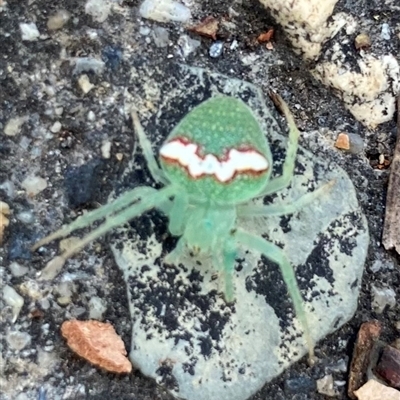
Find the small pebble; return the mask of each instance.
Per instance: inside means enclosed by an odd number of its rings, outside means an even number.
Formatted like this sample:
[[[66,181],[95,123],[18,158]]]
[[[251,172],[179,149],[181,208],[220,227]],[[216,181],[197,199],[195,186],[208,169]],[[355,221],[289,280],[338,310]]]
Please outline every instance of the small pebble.
[[[85,11],[88,15],[92,16],[93,20],[100,23],[104,22],[108,17],[110,13],[111,9],[111,3],[107,0],[88,0],[85,5]]]
[[[355,37],[355,46],[357,50],[360,49],[369,48],[371,45],[371,41],[369,36],[365,33],[361,33]]]
[[[17,262],[11,262],[9,266],[9,269],[11,273],[14,277],[20,277],[28,273],[29,272],[29,268],[22,265]]]
[[[87,115],[87,117],[88,121],[92,121],[91,122],[95,121],[96,117],[94,112],[93,111],[89,111]]]
[[[384,23],[382,24],[381,33],[381,38],[384,40],[390,40],[391,38],[391,32],[390,27],[388,23]]]
[[[339,134],[335,143],[335,147],[340,148],[338,149],[349,150],[350,148],[350,143],[348,135],[344,133],[339,133]]]
[[[333,397],[337,396],[337,394],[334,388],[334,384],[333,377],[330,373],[330,375],[327,375],[322,378],[317,380],[317,389],[318,393],[325,395],[329,397]]]
[[[39,280],[53,280],[59,273],[62,269],[65,263],[65,259],[64,258],[60,256],[56,256],[46,264],[46,265],[40,272]]]
[[[15,350],[19,351],[26,347],[31,341],[31,337],[28,333],[24,332],[16,331],[12,331],[7,334],[7,342],[10,347]]]
[[[69,20],[71,16],[71,14],[66,10],[63,9],[59,10],[48,18],[47,25],[48,30],[52,31],[62,29],[64,26]]]
[[[74,59],[73,62],[75,62],[75,66],[73,71],[73,75],[79,75],[83,73],[84,72],[92,72],[97,75],[100,75],[104,70],[105,65],[104,61],[89,57],[79,57],[81,58]]]
[[[13,287],[9,286],[10,285],[5,285],[3,288],[2,295],[3,293],[3,299],[6,303],[8,306],[12,307],[13,313],[13,318],[12,322],[14,323],[17,319],[21,309],[24,303],[24,301],[23,297],[18,294]]]
[[[106,159],[109,159],[111,155],[111,141],[106,141],[102,143],[101,149],[102,157]]]
[[[89,304],[89,317],[90,319],[101,320],[107,308],[106,304],[105,303],[100,297],[95,296],[90,299]]]
[[[83,93],[86,94],[94,87],[94,85],[90,83],[89,77],[85,74],[84,74],[80,76],[78,80],[78,83]]]
[[[28,196],[34,196],[41,192],[42,191],[47,188],[47,181],[44,179],[40,177],[36,176],[28,176],[21,184],[21,185],[25,190],[27,192]]]
[[[4,134],[8,136],[15,136],[20,133],[22,125],[28,120],[28,117],[24,116],[25,117],[16,117],[9,119],[4,128]]]
[[[139,29],[139,33],[143,36],[148,36],[150,34],[151,30],[151,28],[147,26],[141,26]],[[168,31],[164,28],[161,28],[161,27],[159,28],[166,30],[164,31]],[[158,28],[157,26],[156,28]]]
[[[40,34],[37,27],[35,23],[31,22],[32,23],[20,23],[20,28],[22,35],[22,40],[25,41],[35,41],[39,38]]]
[[[181,35],[179,38],[177,43],[179,47],[179,52],[182,57],[185,58],[190,54],[196,50],[201,44],[200,40],[196,40],[189,37],[191,36],[185,35]]]
[[[61,122],[57,121],[50,127],[50,131],[53,133],[59,133],[62,128]]]
[[[372,307],[375,312],[379,314],[383,313],[383,312],[386,307],[391,308],[395,307],[396,303],[396,295],[395,291],[391,288],[383,288],[373,285],[371,289],[373,298],[372,303]]]
[[[223,51],[223,49],[224,45],[222,41],[216,41],[210,46],[209,53],[210,57],[215,58],[216,58],[220,57]]]
[[[191,13],[189,8],[180,3],[176,1],[170,0],[145,0],[141,5],[139,10],[141,17],[159,22],[168,22],[172,21],[185,23],[189,21],[191,17]]]
[[[169,45],[169,41],[170,39],[168,30],[162,27],[155,27],[153,31],[153,38],[155,46],[161,48],[166,47]]]
[[[18,220],[25,224],[30,224],[34,222],[34,214],[30,211],[21,211],[16,216]]]
[[[6,227],[9,225],[9,221],[8,216],[10,213],[10,209],[7,203],[4,202],[0,200],[0,245],[2,244]]]

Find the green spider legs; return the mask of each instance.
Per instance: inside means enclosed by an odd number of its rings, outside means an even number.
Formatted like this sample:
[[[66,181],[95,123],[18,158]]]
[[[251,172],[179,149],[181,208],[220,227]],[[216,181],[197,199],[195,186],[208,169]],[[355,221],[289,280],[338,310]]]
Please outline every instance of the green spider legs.
[[[155,156],[153,152],[151,143],[147,137],[140,122],[139,118],[136,112],[132,106],[131,112],[131,116],[134,128],[137,134],[139,141],[141,147],[149,170],[155,182],[162,183],[160,184],[167,185],[170,183],[165,175],[163,171],[159,166]]]
[[[335,185],[336,181],[332,180],[314,191],[306,194],[297,199],[293,202],[289,204],[271,205],[260,205],[247,204],[238,206],[237,210],[238,214],[238,217],[245,217],[268,216],[279,216],[291,214],[295,213],[299,211],[303,208],[311,204],[315,200],[329,191]]]
[[[269,242],[261,237],[253,235],[244,231],[239,229],[234,233],[234,237],[243,245],[247,248],[255,250],[259,252],[273,262],[279,265],[284,281],[292,300],[296,315],[302,326],[309,353],[309,358],[311,364],[314,356],[314,344],[311,335],[303,303],[303,299],[296,280],[295,272],[283,250],[274,244]]]
[[[284,115],[287,121],[289,128],[289,132],[287,152],[282,171],[282,175],[269,181],[264,189],[257,197],[262,197],[276,192],[285,188],[289,185],[294,174],[296,156],[298,148],[298,143],[300,135],[292,115],[288,107],[288,106],[280,96],[271,92],[270,96],[274,103]]]
[[[85,246],[114,228],[123,224],[149,210],[152,208],[157,207],[166,212],[170,209],[170,202],[169,197],[174,196],[176,192],[176,188],[171,185],[159,190],[148,187],[139,187],[125,193],[112,202],[81,216],[70,224],[65,226],[41,240],[33,246],[32,251],[56,239],[64,237],[74,231],[88,226],[99,219],[106,218],[105,222],[75,244],[61,255],[62,259],[66,259],[78,252]]]

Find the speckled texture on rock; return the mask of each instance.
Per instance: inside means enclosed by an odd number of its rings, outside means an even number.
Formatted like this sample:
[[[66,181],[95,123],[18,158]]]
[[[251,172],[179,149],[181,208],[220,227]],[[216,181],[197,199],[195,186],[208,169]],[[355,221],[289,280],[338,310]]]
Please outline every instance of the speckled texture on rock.
[[[306,353],[300,324],[295,317],[277,266],[256,254],[240,248],[234,275],[236,290],[236,303],[228,306],[221,297],[220,279],[215,279],[215,271],[208,266],[209,261],[188,256],[180,266],[163,265],[163,258],[174,246],[175,239],[168,234],[165,219],[156,212],[131,221],[131,229],[120,229],[112,246],[116,261],[122,270],[127,283],[132,321],[132,344],[130,357],[134,365],[178,396],[191,400],[207,400],[217,393],[220,400],[244,400]],[[281,246],[296,269],[299,284],[304,296],[313,338],[317,341],[337,329],[352,317],[355,312],[369,239],[366,221],[358,205],[353,186],[345,172],[334,164],[314,157],[304,149],[299,149],[295,174],[291,188],[258,202],[288,203],[334,179],[336,183],[333,188],[308,207],[293,215],[264,219],[249,219],[237,222],[246,230],[263,236]],[[159,112],[147,124],[147,132],[157,132],[156,137],[150,133],[156,149],[168,132],[188,110],[210,96],[221,93],[241,98],[253,109],[271,144],[274,157],[274,174],[279,173],[285,155],[286,140],[259,90],[250,84],[199,69],[176,66],[167,81],[158,81],[156,73],[148,83],[157,94],[157,98],[144,97],[140,100],[127,92],[125,100],[127,110],[132,103],[143,111],[143,104],[151,101]],[[124,181],[128,182],[137,165],[133,156],[132,165],[125,173]],[[139,69],[139,77],[147,73]]]

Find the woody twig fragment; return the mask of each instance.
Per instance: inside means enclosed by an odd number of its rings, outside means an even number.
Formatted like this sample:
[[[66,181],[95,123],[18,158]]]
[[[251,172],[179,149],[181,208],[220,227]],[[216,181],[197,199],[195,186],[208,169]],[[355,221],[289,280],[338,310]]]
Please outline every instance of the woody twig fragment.
[[[383,236],[382,240],[384,247],[388,250],[394,248],[400,255],[400,94],[397,100],[397,138],[391,168],[387,196],[385,219],[383,231]]]

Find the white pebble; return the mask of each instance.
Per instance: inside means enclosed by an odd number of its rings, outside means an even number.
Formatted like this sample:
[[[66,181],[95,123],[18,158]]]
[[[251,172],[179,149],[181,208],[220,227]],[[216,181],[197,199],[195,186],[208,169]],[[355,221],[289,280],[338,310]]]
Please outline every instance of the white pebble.
[[[337,394],[334,388],[333,376],[330,374],[331,375],[327,375],[320,379],[316,380],[317,386],[317,391],[321,394],[325,395],[329,397],[333,397],[337,395]]]
[[[85,12],[90,15],[91,15],[94,21],[101,23],[105,21],[109,15],[110,13],[111,8],[111,4],[106,0],[88,0],[86,3],[85,8]]]
[[[189,9],[184,5],[172,0],[145,0],[142,4],[139,10],[141,16],[148,19],[160,22],[168,22],[172,21],[185,23],[189,21],[191,17],[191,13]]]
[[[17,214],[17,219],[23,223],[26,224],[30,224],[34,222],[34,216],[32,212],[30,211],[22,211]]]
[[[47,184],[46,180],[40,177],[36,176],[28,176],[21,184],[21,185],[25,190],[29,196],[35,196],[46,188],[47,188]]]
[[[3,298],[6,303],[13,309],[13,318],[12,322],[14,323],[17,319],[20,311],[24,303],[23,297],[18,294],[15,290],[15,289],[8,285],[5,285],[3,289]]]
[[[26,267],[16,262],[11,262],[13,263],[10,263],[9,267],[11,274],[15,277],[20,277],[24,275],[29,272],[29,268]]]
[[[372,286],[372,296],[373,298],[372,303],[372,307],[375,312],[381,314],[387,306],[392,309],[396,304],[396,295],[395,291],[391,288],[383,288],[375,286]]]
[[[31,337],[28,333],[24,332],[16,331],[12,331],[7,334],[7,342],[10,347],[15,350],[19,351],[26,347],[31,341]]]
[[[84,72],[92,72],[96,74],[96,75],[100,75],[103,71],[106,64],[102,61],[94,58],[88,57],[81,57],[73,60],[71,61],[75,62],[75,66],[73,71],[73,75],[78,75]]]
[[[92,319],[101,320],[103,317],[103,315],[106,310],[106,305],[102,299],[96,296],[95,296],[90,299],[89,304],[89,310],[90,308],[89,314],[89,318]]]
[[[191,38],[187,35],[181,35],[178,40],[178,44],[180,51],[180,55],[184,58],[185,58],[199,47],[201,43],[199,40],[196,40]]]
[[[25,41],[34,41],[38,39],[40,35],[40,34],[37,27],[35,23],[31,22],[32,23],[20,23],[20,28],[22,35],[22,40]]]
[[[81,76],[80,76],[78,80],[78,83],[83,93],[86,94],[91,90],[94,86],[90,81],[88,76],[85,74]]]
[[[4,129],[4,134],[8,136],[14,136],[20,133],[20,132],[22,125],[29,119],[25,116],[23,117],[17,117],[9,119]]]
[[[139,33],[143,36],[148,36],[150,34],[151,30],[151,28],[146,26],[141,26],[139,29]],[[163,29],[165,29],[164,27]]]
[[[168,30],[162,27],[155,27],[153,31],[153,35],[154,43],[157,47],[164,48],[162,47],[167,47],[169,43],[169,34]]]
[[[64,10],[60,10],[48,18],[47,27],[49,31],[57,30],[61,29],[69,20],[71,16],[71,15],[68,11]]]
[[[61,130],[62,126],[60,122],[58,121],[57,121],[50,127],[50,131],[53,133],[57,133]]]
[[[89,111],[87,115],[87,117],[88,121],[92,121],[91,122],[95,121],[96,117],[94,112],[93,111]]]
[[[391,32],[390,27],[388,23],[384,23],[382,24],[381,33],[381,38],[385,40],[390,40],[391,36]]]
[[[111,154],[111,143],[110,141],[106,141],[102,143],[101,149],[102,157],[106,159],[109,159]]]

